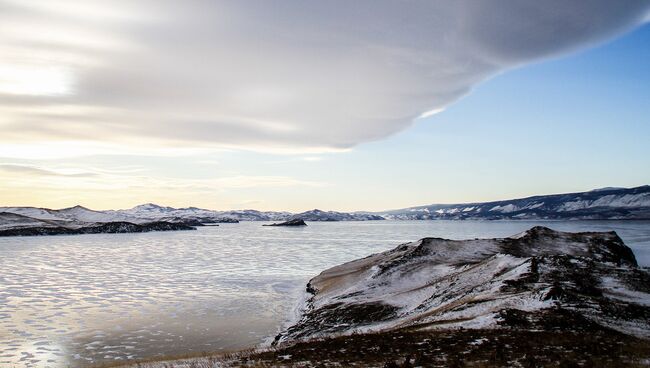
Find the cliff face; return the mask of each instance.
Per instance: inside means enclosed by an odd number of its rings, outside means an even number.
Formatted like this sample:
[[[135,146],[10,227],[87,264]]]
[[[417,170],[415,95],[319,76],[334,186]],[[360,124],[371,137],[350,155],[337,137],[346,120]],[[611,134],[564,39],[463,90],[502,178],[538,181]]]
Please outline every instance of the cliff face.
[[[650,337],[650,273],[638,267],[632,252],[614,232],[600,233],[564,233],[541,227],[534,227],[526,232],[502,239],[482,239],[455,241],[436,238],[427,238],[401,245],[394,249],[328,269],[310,281],[306,288],[310,296],[299,321],[278,335],[275,341],[286,341],[357,332],[382,332],[408,329],[414,331],[456,329],[555,329],[578,330],[596,326],[642,337]]]

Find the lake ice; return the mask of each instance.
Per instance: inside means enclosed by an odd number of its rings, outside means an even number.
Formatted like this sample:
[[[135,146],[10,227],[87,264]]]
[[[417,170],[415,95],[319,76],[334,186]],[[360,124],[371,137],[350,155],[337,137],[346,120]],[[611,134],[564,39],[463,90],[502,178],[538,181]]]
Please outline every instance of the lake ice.
[[[429,236],[457,239],[510,236],[538,224],[564,231],[616,231],[633,250],[641,266],[650,266],[650,221],[377,221],[363,222],[311,223],[305,228],[262,227],[260,221],[201,228],[197,231],[0,238],[0,366],[29,367],[80,367],[92,363],[149,357],[240,349],[257,345],[275,334],[289,315],[309,279],[328,267],[395,247],[399,244]]]

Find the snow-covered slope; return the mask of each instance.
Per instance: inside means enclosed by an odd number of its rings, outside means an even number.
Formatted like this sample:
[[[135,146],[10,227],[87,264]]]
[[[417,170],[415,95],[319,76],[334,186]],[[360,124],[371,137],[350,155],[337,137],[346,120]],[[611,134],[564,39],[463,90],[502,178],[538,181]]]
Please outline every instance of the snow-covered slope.
[[[282,220],[288,218],[291,214],[287,212],[265,212],[253,210],[245,210],[217,211],[192,207],[180,208],[167,207],[149,203],[148,204],[140,205],[130,209],[113,211],[107,211],[110,212],[141,218],[154,219],[195,219],[204,222],[226,222],[249,221],[267,221]]]
[[[157,219],[200,219],[207,220],[211,219],[215,222],[225,222],[229,220],[236,221],[283,221],[295,218],[300,218],[306,221],[353,221],[376,220],[383,220],[384,218],[375,214],[363,213],[349,213],[330,211],[324,211],[316,209],[296,214],[288,212],[245,210],[218,211],[196,208],[197,207],[179,208],[165,207],[149,203],[135,207],[131,209],[114,211],[107,211],[109,212],[142,218]]]
[[[413,220],[436,219],[650,219],[650,185],[633,188],[605,188],[586,192],[537,196],[526,198],[482,203],[450,204],[422,206],[390,211],[380,214],[389,219]]]
[[[137,223],[147,222],[145,220],[136,216],[131,216],[127,214],[117,213],[110,211],[99,211],[91,210],[82,206],[75,206],[73,207],[57,210],[56,209],[56,214],[61,217],[72,221],[76,221],[86,223],[99,223],[123,221]]]
[[[70,224],[77,223],[81,224],[105,222],[126,221],[138,223],[145,221],[143,219],[114,211],[97,211],[91,210],[82,206],[75,206],[73,207],[56,210],[42,208],[26,207],[0,207],[0,212],[11,213],[20,215],[35,219],[44,220],[52,220]]]
[[[501,328],[513,327],[513,318],[526,321],[530,328],[544,328],[544,320],[557,313],[573,315],[576,325],[588,321],[629,334],[650,337],[650,273],[639,268],[632,252],[615,233],[564,233],[541,227],[534,228],[509,238],[457,241],[435,238],[427,238],[326,270],[309,282],[306,290],[310,296],[300,320],[277,337],[279,341],[296,340],[343,333],[384,331],[398,329]]]
[[[324,211],[317,209],[312,210],[293,215],[291,218],[300,219],[307,221],[363,221],[386,220],[381,216],[362,212],[348,213],[332,211]]]
[[[114,223],[129,223],[137,225],[144,225],[156,222],[164,222],[194,226],[200,226],[206,224],[245,221],[284,221],[297,217],[288,212],[281,212],[249,210],[216,211],[193,207],[179,208],[167,207],[149,203],[134,207],[130,209],[98,211],[79,206],[56,210],[30,207],[0,207],[0,213],[12,214],[17,216],[6,216],[0,217],[0,229],[8,230],[13,228],[22,229],[29,227],[50,226],[56,226],[69,229],[76,229],[103,224]],[[314,210],[303,213],[306,221],[351,221],[384,219],[376,215],[359,213],[326,212],[318,210]],[[43,234],[53,230],[42,231]],[[16,232],[6,232],[11,235]]]
[[[138,232],[172,230],[186,230],[193,229],[191,222],[181,219],[174,221],[166,219],[138,217],[117,211],[94,211],[81,206],[77,206],[58,210],[28,207],[0,207],[0,236],[77,234],[98,233]]]
[[[34,227],[55,227],[60,226],[53,220],[41,220],[33,218],[18,214],[6,212],[0,212],[0,231],[11,229]]]
[[[49,209],[32,207],[0,207],[0,213],[10,213],[19,215],[35,219],[46,220],[53,220],[70,221],[59,214],[57,210],[53,210]]]

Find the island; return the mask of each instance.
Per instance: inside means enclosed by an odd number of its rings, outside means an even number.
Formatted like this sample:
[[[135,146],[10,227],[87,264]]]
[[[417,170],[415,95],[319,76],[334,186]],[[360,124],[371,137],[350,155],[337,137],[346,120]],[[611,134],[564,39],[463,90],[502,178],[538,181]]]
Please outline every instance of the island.
[[[296,219],[291,219],[284,222],[268,224],[261,225],[264,226],[285,226],[290,227],[303,226],[307,226],[307,225],[303,219],[299,218],[294,218]]]

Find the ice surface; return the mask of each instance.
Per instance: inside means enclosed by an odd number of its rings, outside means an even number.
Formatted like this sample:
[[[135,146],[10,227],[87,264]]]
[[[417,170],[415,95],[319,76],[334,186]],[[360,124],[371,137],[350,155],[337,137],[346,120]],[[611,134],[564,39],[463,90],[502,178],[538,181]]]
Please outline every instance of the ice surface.
[[[224,224],[191,232],[0,238],[0,367],[76,367],[99,361],[151,356],[253,346],[276,334],[290,316],[304,290],[305,283],[323,270],[339,264],[393,248],[398,244],[429,236],[459,239],[479,237],[502,237],[522,231],[536,224],[531,222],[433,221],[313,223],[302,229],[261,227],[261,223]],[[650,257],[642,258],[650,247],[650,222],[553,222],[551,227],[567,230],[617,230],[627,244],[634,248],[641,264],[650,265]],[[502,267],[518,264],[518,260],[505,258],[493,260]],[[404,305],[413,305],[419,296],[413,292],[413,298],[404,299]],[[444,268],[417,271],[423,274],[449,271]],[[477,325],[489,320],[476,320]]]

